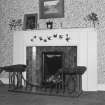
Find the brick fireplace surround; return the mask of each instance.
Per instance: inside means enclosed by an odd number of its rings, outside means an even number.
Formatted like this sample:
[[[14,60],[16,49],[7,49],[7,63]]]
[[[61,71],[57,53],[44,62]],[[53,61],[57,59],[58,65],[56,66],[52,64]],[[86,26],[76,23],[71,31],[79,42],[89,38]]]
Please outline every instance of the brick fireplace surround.
[[[33,84],[36,83],[36,79],[37,80],[35,76],[36,70],[40,69],[41,70],[40,68],[42,68],[41,63],[42,58],[41,55],[42,52],[50,52],[54,51],[66,53],[63,55],[65,56],[63,60],[64,60],[63,65],[70,66],[76,65],[79,66],[86,66],[87,68],[87,70],[82,77],[82,89],[85,91],[96,91],[97,89],[97,34],[95,29],[91,28],[90,29],[84,28],[73,28],[71,29],[59,29],[43,30],[25,31],[18,31],[14,32],[14,40],[13,59],[13,63],[16,64],[27,64],[27,58],[29,58],[31,56],[28,53],[32,53],[31,54],[32,57],[33,56],[34,61],[35,62],[31,62],[32,65],[34,63],[34,70],[32,70],[32,82]],[[32,49],[32,52],[29,52],[27,53],[27,48],[30,49]],[[24,73],[24,77],[26,78],[26,73]],[[76,46],[76,51],[74,51],[75,49]],[[67,58],[72,57],[69,59]],[[66,39],[68,38],[69,40]],[[73,48],[74,45],[74,50]],[[94,74],[94,79],[93,77]],[[71,58],[71,62],[70,60]]]

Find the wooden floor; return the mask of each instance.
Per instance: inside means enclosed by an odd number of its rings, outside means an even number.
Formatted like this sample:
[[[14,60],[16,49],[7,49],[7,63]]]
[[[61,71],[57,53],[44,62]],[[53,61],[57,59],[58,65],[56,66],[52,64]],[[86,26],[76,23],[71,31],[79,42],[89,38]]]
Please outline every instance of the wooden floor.
[[[56,96],[42,95],[32,94],[26,93],[10,92],[8,91],[8,87],[6,86],[0,86],[0,105],[105,105],[105,91],[91,92],[85,92],[78,97],[64,97]]]

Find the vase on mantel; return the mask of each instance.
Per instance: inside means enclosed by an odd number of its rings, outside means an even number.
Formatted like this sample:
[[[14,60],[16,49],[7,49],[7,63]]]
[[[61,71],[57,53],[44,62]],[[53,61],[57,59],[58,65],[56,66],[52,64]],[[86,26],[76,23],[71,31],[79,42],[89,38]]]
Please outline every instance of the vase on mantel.
[[[95,28],[97,23],[98,24],[99,24],[99,20],[97,14],[93,12],[91,13],[84,18],[85,21],[88,22],[86,21],[90,22],[90,26],[94,27]]]

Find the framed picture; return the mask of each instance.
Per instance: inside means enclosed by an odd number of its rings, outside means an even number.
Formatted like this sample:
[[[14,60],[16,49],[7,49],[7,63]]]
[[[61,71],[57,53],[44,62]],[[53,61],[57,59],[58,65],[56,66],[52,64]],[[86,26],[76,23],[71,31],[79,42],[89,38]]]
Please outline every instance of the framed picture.
[[[54,18],[63,18],[64,16],[64,0],[39,0],[39,9],[40,19]]]
[[[32,29],[33,30],[37,28],[37,14],[25,14],[24,17],[24,23],[23,30]]]

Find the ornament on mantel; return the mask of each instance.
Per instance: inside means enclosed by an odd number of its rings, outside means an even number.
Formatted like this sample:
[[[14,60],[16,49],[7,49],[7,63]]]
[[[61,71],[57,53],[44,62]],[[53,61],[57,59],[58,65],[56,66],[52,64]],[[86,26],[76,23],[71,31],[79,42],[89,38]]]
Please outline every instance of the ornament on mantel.
[[[49,36],[48,37],[47,36],[48,40],[53,40],[51,38],[53,37]]]
[[[57,34],[54,34],[53,37],[56,38],[57,36]]]
[[[60,25],[61,29],[63,25],[61,21]]]
[[[93,12],[91,13],[84,18],[85,21],[93,22],[92,23],[95,29],[96,23],[99,24],[99,20],[97,14]]]
[[[42,40],[45,42],[47,42],[47,39]]]
[[[70,39],[69,35],[67,33],[66,35],[66,41],[68,42]]]
[[[53,27],[53,22],[49,20],[47,23],[46,21],[47,29],[52,29]]]
[[[37,37],[35,34],[34,38],[36,39]]]
[[[40,41],[44,39],[41,37],[39,37]]]
[[[34,40],[34,39],[30,39],[32,43]]]
[[[40,41],[47,42],[51,40],[53,40],[53,37],[55,39],[56,38],[61,39],[59,40],[64,39],[68,42],[69,42],[70,38],[70,37],[67,33],[66,35],[60,34],[55,34],[51,36],[47,36],[47,38],[44,38],[41,36],[38,37],[37,35],[33,36],[34,37],[30,39],[31,42],[35,41],[33,40],[38,38]],[[58,36],[59,37],[57,37],[57,36]],[[65,36],[65,37],[64,38],[64,36]]]
[[[22,19],[16,19],[18,20],[14,19],[11,19],[9,23],[9,26],[10,30],[15,30],[19,29],[22,25]]]
[[[59,35],[59,39],[62,39],[63,37],[63,35]]]

